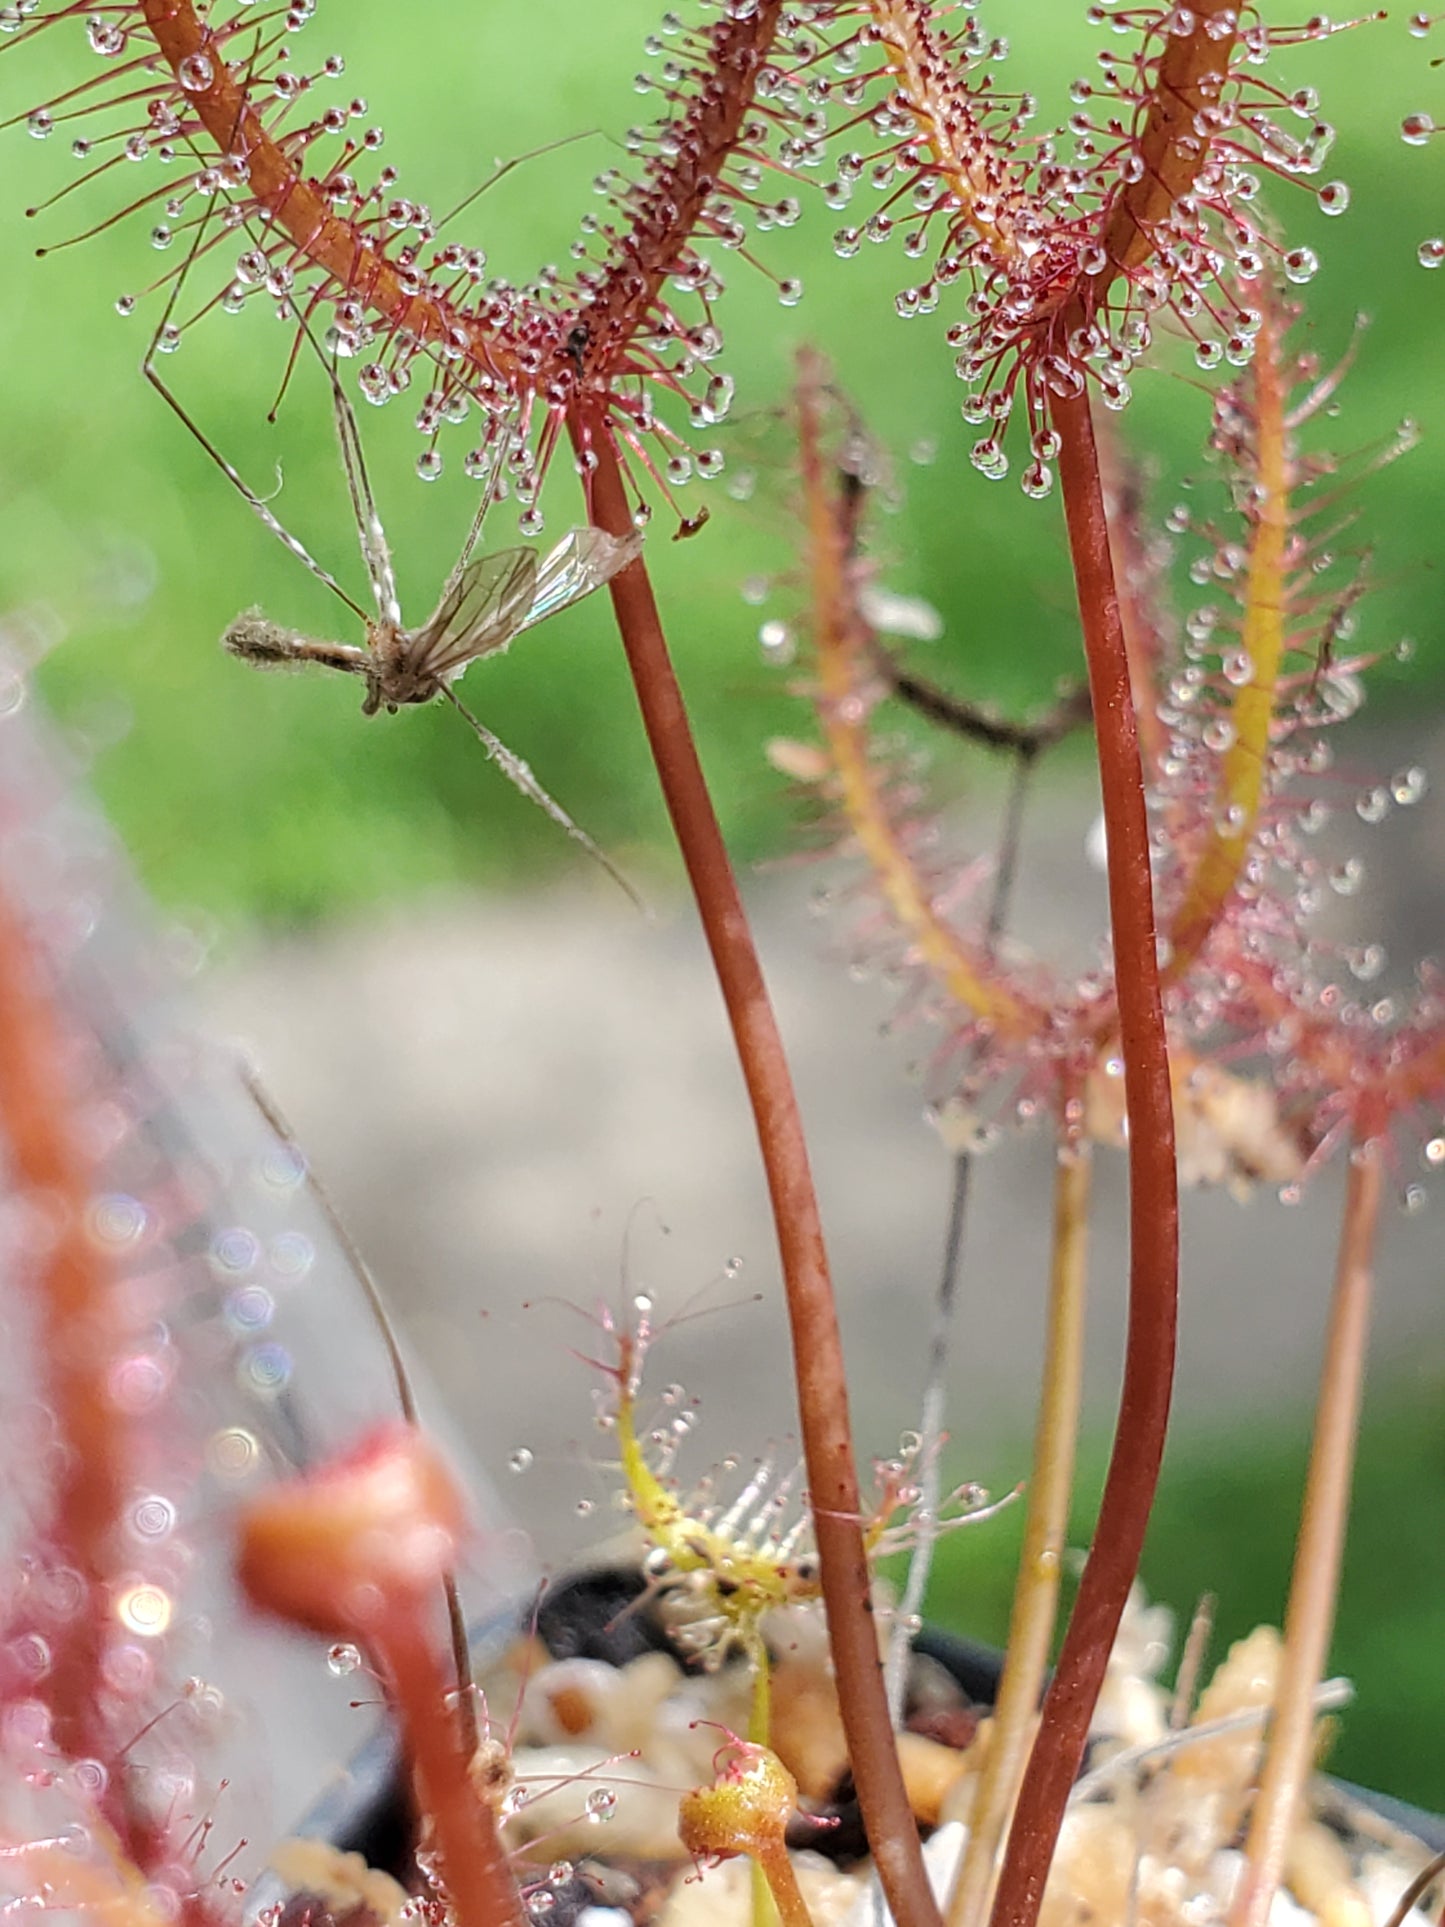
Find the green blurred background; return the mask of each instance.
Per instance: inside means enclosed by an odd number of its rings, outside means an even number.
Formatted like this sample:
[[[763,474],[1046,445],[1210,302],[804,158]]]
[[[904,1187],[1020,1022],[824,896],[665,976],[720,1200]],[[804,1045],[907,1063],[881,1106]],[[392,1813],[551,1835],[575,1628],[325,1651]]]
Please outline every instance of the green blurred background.
[[[23,122],[4,133],[0,209],[0,610],[26,610],[35,632],[63,638],[41,671],[46,696],[95,752],[94,781],[153,891],[169,907],[212,920],[223,940],[449,884],[533,885],[574,861],[566,842],[486,768],[454,717],[439,708],[365,722],[356,688],[325,675],[263,678],[222,657],[215,640],[237,610],[256,603],[287,624],[353,638],[347,614],[273,542],[135,371],[159,308],[154,296],[123,321],[114,300],[142,290],[176,259],[149,247],[150,212],[40,262],[33,258],[154,185],[156,169],[125,167],[30,222],[23,212],[78,174],[66,125],[45,141],[28,139]],[[1077,654],[1057,513],[971,471],[942,315],[901,322],[891,305],[909,269],[895,245],[839,263],[830,236],[845,219],[808,195],[799,228],[760,239],[759,256],[806,285],[801,305],[783,308],[765,277],[727,255],[726,365],[739,379],[735,421],[715,436],[734,473],[753,464],[800,340],[822,344],[905,472],[908,498],[886,535],[890,586],[929,597],[949,622],[936,669],[956,686],[1014,707],[1045,699]],[[1414,669],[1376,672],[1377,705],[1434,703],[1442,672],[1436,532],[1445,488],[1439,319],[1445,280],[1418,267],[1418,243],[1445,228],[1439,153],[1402,144],[1401,116],[1439,100],[1441,81],[1402,18],[1280,55],[1274,74],[1289,87],[1315,85],[1340,138],[1319,179],[1348,180],[1351,211],[1327,221],[1306,186],[1269,190],[1292,235],[1322,256],[1308,321],[1327,361],[1347,347],[1358,311],[1371,317],[1332,437],[1342,451],[1383,441],[1405,414],[1424,418],[1425,443],[1361,491],[1378,588],[1363,613],[1364,646],[1420,639]],[[345,92],[365,94],[405,193],[445,209],[505,158],[580,131],[584,138],[520,167],[464,216],[455,237],[485,244],[495,271],[520,280],[565,252],[625,126],[651,112],[630,84],[655,10],[637,0],[532,0],[524,7],[413,0],[401,10],[359,3],[325,8],[297,44],[308,68],[334,50],[346,55]],[[1442,1460],[1437,1386],[1379,1396],[1368,1436],[1336,1661],[1362,1688],[1335,1759],[1341,1770],[1445,1809]],[[784,844],[781,788],[758,753],[764,737],[797,726],[782,676],[762,663],[743,579],[789,563],[775,491],[738,504],[713,483],[707,532],[678,546],[659,516],[649,552],[729,834],[745,860]],[[472,674],[466,694],[594,836],[641,875],[669,869],[666,838],[625,679],[599,597]],[[359,596],[363,588],[321,380],[304,364],[274,429],[265,420],[289,338],[260,308],[240,319],[210,315],[165,364],[166,377],[229,457],[264,494],[282,470],[276,511]],[[1303,1451],[1298,1423],[1278,1432],[1187,1442],[1172,1457],[1147,1577],[1184,1612],[1211,1585],[1227,1632],[1279,1613]],[[470,512],[455,431],[445,479],[425,487],[411,473],[417,444],[405,401],[362,419],[409,618],[420,620],[455,553]],[[1182,354],[1170,369],[1139,376],[1127,428],[1151,461],[1161,505],[1199,474],[1209,404]],[[1016,54],[1007,74],[1039,94],[1045,119],[1065,113],[1068,78],[1091,69],[1099,37],[1072,2],[995,7]],[[0,58],[0,111],[19,114],[90,75],[78,21]],[[1007,1533],[958,1539],[948,1556],[967,1565],[985,1631],[1002,1629]],[[580,517],[560,475],[547,505],[554,533]],[[220,286],[205,268],[188,291],[187,313]]]
[[[152,885],[164,899],[229,917],[287,919],[445,879],[527,880],[571,860],[564,843],[485,773],[454,718],[436,712],[363,723],[353,688],[326,676],[263,678],[220,656],[214,640],[237,610],[257,602],[282,621],[334,633],[352,620],[265,532],[134,370],[160,310],[154,297],[123,321],[112,305],[176,263],[147,243],[156,210],[38,263],[31,250],[66,240],[157,183],[157,165],[126,166],[30,222],[22,212],[78,176],[69,123],[37,142],[20,125],[3,137],[0,424],[0,607],[42,600],[68,632],[44,679],[53,702],[104,733],[130,728],[101,758],[96,779]],[[801,305],[783,308],[763,275],[714,250],[732,285],[723,312],[739,394],[733,424],[714,439],[746,466],[765,410],[784,395],[797,342],[822,343],[908,473],[908,501],[892,532],[894,586],[930,596],[949,618],[948,673],[1011,704],[1043,696],[1074,662],[1075,639],[1055,506],[1024,503],[1013,480],[984,487],[968,465],[944,314],[900,322],[891,304],[910,267],[895,245],[840,263],[830,239],[844,219],[807,194],[802,224],[758,241],[761,259],[805,283]],[[340,91],[365,95],[405,192],[441,211],[487,176],[496,160],[581,131],[597,133],[515,170],[460,220],[454,238],[484,242],[495,271],[517,279],[566,256],[596,172],[623,159],[615,138],[653,107],[631,87],[654,11],[637,0],[483,8],[412,0],[404,39],[384,7],[325,8],[296,43],[308,68],[336,49],[348,60]],[[1394,21],[1280,55],[1279,79],[1317,88],[1341,136],[1319,179],[1346,177],[1354,199],[1345,217],[1322,218],[1309,187],[1275,188],[1272,199],[1324,264],[1310,295],[1312,323],[1327,358],[1345,348],[1357,310],[1373,317],[1335,434],[1344,451],[1375,441],[1429,396],[1444,283],[1416,265],[1416,245],[1444,224],[1437,155],[1401,143],[1399,119],[1439,90],[1423,43]],[[778,784],[761,768],[756,745],[791,713],[779,682],[759,661],[739,581],[786,563],[775,494],[738,508],[720,485],[692,485],[715,511],[705,538],[675,547],[660,519],[650,553],[731,833],[746,856],[776,843]],[[469,695],[609,849],[661,841],[661,826],[604,609],[586,606],[468,681]],[[285,476],[275,509],[358,594],[364,593],[318,369],[302,366],[276,429],[265,422],[289,336],[260,305],[241,319],[212,314],[163,365],[168,382],[261,493]],[[450,475],[428,487],[414,480],[413,392],[384,410],[364,409],[364,428],[411,620],[423,617],[467,526],[463,428],[450,439]],[[1365,620],[1367,642],[1431,636],[1440,593],[1430,538],[1445,455],[1434,439],[1370,485],[1368,533],[1382,583]],[[1039,94],[1044,117],[1067,112],[1067,80],[1092,68],[1098,37],[1071,3],[1004,8],[1016,75]],[[1163,502],[1197,468],[1208,408],[1182,357],[1183,372],[1140,376],[1128,425],[1159,468]],[[78,23],[5,51],[0,80],[7,114],[89,77],[95,64]],[[578,518],[570,477],[560,476],[549,507],[554,531]],[[220,290],[218,269],[193,275],[186,313]],[[939,449],[931,467],[909,469],[906,454],[924,443]]]

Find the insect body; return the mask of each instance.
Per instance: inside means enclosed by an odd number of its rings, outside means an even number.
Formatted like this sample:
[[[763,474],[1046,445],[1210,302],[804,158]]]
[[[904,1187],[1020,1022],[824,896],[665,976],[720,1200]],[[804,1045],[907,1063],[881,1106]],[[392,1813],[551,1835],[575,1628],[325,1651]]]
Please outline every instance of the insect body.
[[[540,560],[533,549],[518,548],[477,556],[454,571],[435,610],[419,628],[408,629],[399,621],[388,557],[384,571],[372,575],[380,610],[376,620],[367,619],[365,646],[311,638],[277,624],[255,610],[236,618],[223,635],[223,646],[240,658],[262,666],[310,662],[360,676],[366,681],[365,714],[433,700],[474,660],[502,652],[518,634],[604,584],[640,551],[641,535],[618,539],[596,529],[574,529]]]

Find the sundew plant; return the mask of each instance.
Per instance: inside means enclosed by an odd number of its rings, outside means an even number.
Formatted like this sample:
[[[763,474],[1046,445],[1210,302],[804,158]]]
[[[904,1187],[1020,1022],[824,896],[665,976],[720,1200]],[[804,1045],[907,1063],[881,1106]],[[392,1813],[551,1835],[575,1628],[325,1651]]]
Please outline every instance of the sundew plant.
[[[1397,1161],[1445,1161],[1445,1010],[1431,969],[1406,994],[1376,995],[1370,956],[1332,952],[1311,926],[1332,882],[1310,839],[1326,817],[1333,730],[1361,706],[1372,661],[1356,637],[1368,566],[1352,527],[1369,473],[1414,440],[1409,428],[1352,457],[1322,432],[1351,359],[1322,360],[1303,314],[1318,261],[1290,232],[1302,196],[1339,215],[1350,200],[1314,90],[1293,78],[1321,42],[1382,31],[1376,18],[1277,25],[1232,4],[1090,8],[1100,54],[1054,128],[975,9],[901,0],[725,0],[662,16],[636,83],[652,116],[601,175],[566,262],[506,282],[487,263],[485,198],[442,222],[424,199],[426,155],[394,161],[337,59],[315,50],[314,5],[20,2],[0,9],[7,98],[22,92],[32,43],[64,44],[74,78],[16,118],[59,149],[56,199],[149,233],[160,271],[122,306],[150,316],[145,375],[212,456],[214,481],[329,583],[268,495],[245,482],[180,380],[187,335],[254,306],[280,315],[291,355],[257,373],[257,408],[325,363],[373,606],[342,591],[334,642],[256,615],[227,632],[234,654],[344,669],[365,679],[368,709],[456,696],[457,675],[574,596],[605,589],[752,1103],[791,1327],[806,1491],[803,1522],[776,1542],[736,1532],[734,1512],[681,1499],[626,1432],[644,1347],[627,1331],[610,1371],[627,1488],[666,1578],[690,1573],[755,1671],[751,1724],[682,1814],[692,1850],[752,1854],[790,1927],[802,1927],[779,1818],[792,1796],[769,1754],[763,1610],[820,1601],[856,1794],[882,1893],[898,1927],[939,1922],[897,1747],[872,1585],[877,1554],[897,1542],[926,1551],[939,1520],[936,1399],[917,1455],[862,1492],[825,1240],[787,1060],[677,677],[649,562],[662,544],[709,542],[706,480],[723,472],[734,396],[726,282],[757,274],[797,305],[788,231],[821,205],[834,228],[840,305],[852,254],[891,244],[913,348],[952,363],[959,407],[938,438],[966,453],[953,512],[964,545],[977,491],[1015,485],[1067,552],[1077,593],[1079,684],[1047,717],[1006,720],[910,668],[873,531],[888,480],[887,423],[864,421],[830,371],[828,307],[779,407],[789,451],[770,480],[796,512],[795,560],[767,626],[800,699],[798,733],[770,747],[810,814],[813,845],[850,869],[857,935],[937,1032],[929,1090],[961,1157],[1019,1123],[1057,1136],[1050,1330],[1009,1659],[950,1922],[1032,1927],[1149,1522],[1169,1414],[1177,1310],[1179,1181],[1297,1184],[1333,1155],[1349,1163],[1331,1327],[1264,1769],[1249,1806],[1233,1927],[1262,1927],[1279,1886],[1309,1775],[1341,1554],[1382,1198]],[[80,1838],[32,1837],[19,1801],[0,1849],[19,1871],[16,1907],[94,1908],[136,1920],[229,1918],[238,1903],[175,1835],[196,1822],[125,1765],[142,1719],[114,1652],[136,1603],[128,1531],[139,1450],[116,1376],[136,1281],[94,1229],[98,1133],[44,959],[17,900],[0,923],[12,1281],[46,1393],[50,1439],[25,1500],[34,1535],[6,1609],[30,1660],[7,1675],[6,1774],[66,1773]],[[251,1504],[241,1524],[240,1578],[262,1607],[368,1654],[406,1731],[438,1912],[469,1927],[522,1917],[501,1802],[468,1767],[475,1733],[433,1624],[462,1530],[462,1499],[416,1427],[398,1422]],[[876,718],[895,702],[1013,759],[1017,784],[1060,735],[1092,729],[1102,798],[1110,929],[1084,972],[1022,954],[1007,936],[1007,865],[953,852]],[[1126,1152],[1130,1239],[1127,1345],[1111,1463],[1074,1607],[1047,1675],[1072,1467],[1091,1163],[1098,1142]],[[462,472],[472,486],[472,533],[426,622],[404,621],[357,418],[368,404],[415,418],[417,476]],[[1157,357],[1189,365],[1219,508],[1153,519],[1129,431],[1132,386]],[[505,773],[576,830],[519,759],[464,711]],[[1415,800],[1424,777],[1407,769],[1371,792],[1363,816]],[[1177,544],[1200,597],[1176,610],[1166,583]],[[500,515],[514,516],[520,552],[493,540]]]

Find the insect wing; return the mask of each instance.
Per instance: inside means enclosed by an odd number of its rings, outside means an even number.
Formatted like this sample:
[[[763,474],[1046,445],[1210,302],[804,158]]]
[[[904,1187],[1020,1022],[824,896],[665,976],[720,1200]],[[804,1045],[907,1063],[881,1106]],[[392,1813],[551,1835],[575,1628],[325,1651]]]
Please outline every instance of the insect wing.
[[[535,599],[538,574],[537,555],[532,548],[520,548],[481,555],[465,567],[413,642],[413,663],[416,669],[443,677],[475,659],[504,647],[525,623]]]
[[[606,584],[641,553],[642,533],[636,530],[621,539],[596,528],[573,529],[546,556],[539,567],[533,600],[520,627],[531,627]]]

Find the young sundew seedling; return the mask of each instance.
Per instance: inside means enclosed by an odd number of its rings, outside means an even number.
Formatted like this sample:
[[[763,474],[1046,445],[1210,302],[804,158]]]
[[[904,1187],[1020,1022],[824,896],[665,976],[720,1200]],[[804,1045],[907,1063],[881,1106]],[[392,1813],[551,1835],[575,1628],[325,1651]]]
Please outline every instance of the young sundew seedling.
[[[645,1360],[657,1334],[649,1306],[634,1301],[633,1314],[624,1318],[603,1309],[597,1322],[615,1349],[614,1360],[592,1360],[609,1384],[598,1400],[598,1424],[615,1442],[628,1508],[647,1544],[642,1570],[661,1600],[678,1648],[716,1670],[735,1648],[743,1651],[754,1678],[750,1738],[762,1745],[769,1740],[769,1617],[818,1603],[821,1594],[812,1509],[800,1484],[802,1466],[781,1469],[775,1454],[766,1455],[746,1474],[732,1458],[685,1493],[674,1478],[674,1460],[696,1417],[683,1387],[674,1384],[662,1391],[655,1424],[638,1418]],[[911,1544],[920,1496],[920,1436],[909,1433],[895,1458],[875,1463],[873,1493],[861,1522],[870,1562],[898,1552]],[[945,1496],[932,1523],[939,1532],[992,1516],[999,1509],[979,1486],[964,1483]]]

